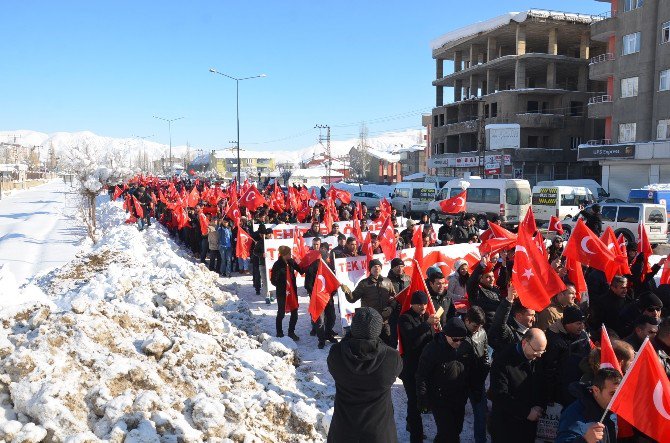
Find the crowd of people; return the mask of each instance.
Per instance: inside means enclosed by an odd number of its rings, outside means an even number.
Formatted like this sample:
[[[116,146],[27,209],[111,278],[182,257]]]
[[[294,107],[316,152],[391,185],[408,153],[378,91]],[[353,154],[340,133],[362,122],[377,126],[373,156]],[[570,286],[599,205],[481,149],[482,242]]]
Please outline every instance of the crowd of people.
[[[397,432],[390,390],[397,377],[401,378],[407,397],[406,427],[412,443],[425,440],[423,415],[431,412],[438,430],[434,442],[457,442],[463,429],[466,402],[472,404],[474,441],[486,443],[489,434],[493,442],[534,442],[539,424],[549,406],[561,405],[562,411],[555,438],[556,442],[646,442],[652,439],[605,410],[623,376],[618,370],[601,366],[601,332],[604,326],[624,374],[644,340],[649,338],[670,378],[670,284],[657,285],[654,278],[666,259],[651,267],[634,244],[627,244],[628,274],[619,273],[609,280],[604,271],[584,266],[586,290],[580,293],[569,278],[562,237],[555,235],[546,251],[546,260],[564,282],[566,289],[553,295],[550,304],[538,312],[523,305],[511,280],[515,256],[514,244],[495,253],[484,253],[472,270],[465,260],[456,261],[449,276],[436,267],[428,268],[420,289],[407,293],[412,281],[404,271],[405,262],[397,257],[390,261],[388,276],[382,276],[382,261],[369,258],[367,276],[353,287],[339,286],[349,303],[361,302],[345,335],[338,340],[333,292],[320,317],[311,326],[319,349],[332,342],[327,363],[336,385],[335,409],[328,440],[334,442],[397,442]],[[334,259],[384,253],[381,236],[368,231],[366,221],[389,221],[397,249],[416,247],[419,238],[423,247],[464,243],[481,243],[475,215],[464,213],[449,218],[436,230],[426,214],[416,224],[409,219],[402,231],[395,210],[383,204],[369,212],[365,205],[352,203],[342,192],[322,189],[320,198],[303,187],[293,187],[284,192],[275,185],[256,190],[264,202],[251,208],[236,205],[253,187],[219,187],[206,182],[156,179],[132,182],[127,187],[110,190],[110,195],[124,197],[126,208],[137,221],[140,231],[150,225],[151,216],[167,227],[168,231],[213,271],[225,276],[252,274],[256,294],[277,305],[276,335],[282,338],[285,313],[289,313],[288,336],[297,342],[296,327],[298,316],[296,274],[304,275],[306,293],[311,296],[321,260],[334,270]],[[312,223],[302,237],[313,238],[310,250],[296,258],[294,248],[281,246],[267,282],[263,241],[272,237],[272,223]],[[584,215],[592,232],[602,233],[597,210]],[[340,232],[338,221],[355,220],[354,234],[347,236]],[[322,240],[325,224],[327,235],[338,238],[335,248]],[[244,232],[254,241],[247,249],[239,247]],[[488,223],[500,224],[494,217]]]

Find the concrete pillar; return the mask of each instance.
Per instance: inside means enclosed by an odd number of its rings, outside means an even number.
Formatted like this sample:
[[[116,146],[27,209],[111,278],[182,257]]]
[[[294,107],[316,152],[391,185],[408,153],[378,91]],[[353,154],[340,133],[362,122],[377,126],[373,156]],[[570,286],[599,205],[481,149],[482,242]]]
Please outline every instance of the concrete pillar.
[[[470,95],[474,96],[478,96],[479,81],[479,77],[475,75],[471,75],[470,78]]]
[[[494,37],[488,37],[487,42],[487,61],[489,62],[494,59],[497,58],[498,50],[497,43],[497,39]]]
[[[518,24],[516,30],[516,55],[524,55],[526,52],[526,33],[525,26]]]
[[[454,101],[457,102],[462,100],[462,86],[463,88],[462,80],[455,80],[454,89]]]
[[[497,88],[498,78],[497,73],[493,70],[489,69],[488,71],[487,69],[487,75],[486,79],[487,89],[485,92],[486,94],[490,94],[495,92]]]
[[[438,58],[436,61],[436,79],[438,80],[444,77],[444,65],[443,60]],[[443,86],[436,86],[436,106],[442,106],[444,102],[443,99]]]
[[[557,55],[558,53],[558,41],[557,36],[558,32],[557,28],[551,28],[549,32],[548,48],[547,53],[553,55]]]
[[[526,87],[526,71],[525,62],[521,60],[517,60],[515,68],[515,89],[522,89]]]
[[[439,59],[436,59],[436,79],[440,79],[445,76],[444,75],[444,61],[445,60],[437,58]]]
[[[550,89],[552,89],[556,88],[556,63],[554,62],[550,62],[547,66],[547,76],[546,83],[547,83],[546,87]]]
[[[581,34],[580,41],[580,58],[583,59],[589,59],[590,57],[590,37],[589,32],[584,32]]]
[[[455,51],[454,54],[454,72],[458,72],[462,70],[462,52],[460,51]]]
[[[477,45],[471,44],[470,47],[470,67],[475,66],[477,63],[479,55],[479,49]]]
[[[443,106],[444,102],[444,90],[443,86],[436,86],[436,107]]]
[[[658,164],[651,164],[650,167],[649,183],[660,183],[660,165]]]
[[[578,78],[578,83],[577,90],[583,92],[587,92],[588,80],[588,66],[581,66],[579,67]]]

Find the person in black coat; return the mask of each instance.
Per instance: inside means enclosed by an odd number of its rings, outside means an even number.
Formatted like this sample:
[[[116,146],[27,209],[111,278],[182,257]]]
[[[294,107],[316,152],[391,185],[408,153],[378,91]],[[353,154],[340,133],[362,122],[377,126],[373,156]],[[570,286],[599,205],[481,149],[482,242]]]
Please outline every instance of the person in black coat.
[[[329,371],[335,382],[336,388],[334,410],[327,441],[331,443],[393,443],[398,441],[391,392],[391,388],[403,368],[403,364],[398,351],[387,346],[379,338],[383,322],[381,315],[371,308],[357,308],[353,317],[350,332],[342,340],[331,347],[327,360]]]
[[[426,311],[428,303],[428,295],[422,291],[415,291],[411,296],[411,308],[399,317],[398,326],[403,355],[403,370],[400,376],[407,395],[407,427],[410,433],[410,443],[419,443],[423,442],[423,429],[422,420],[417,403],[417,392],[415,375],[419,364],[419,359],[424,348],[433,339],[434,327],[439,321],[439,317],[428,315]]]
[[[600,237],[603,231],[602,227],[602,223],[601,208],[599,204],[593,204],[590,208],[584,209],[577,214],[580,215],[584,218],[585,224],[596,236]]]
[[[535,441],[537,422],[544,412],[543,371],[539,364],[538,358],[546,351],[546,338],[544,332],[536,328],[531,328],[526,333],[520,343],[508,347],[495,356],[491,370],[489,396],[492,401],[491,426],[492,443],[531,443]]]
[[[468,355],[459,354],[458,350],[468,333],[464,322],[459,318],[450,318],[442,330],[424,349],[421,355],[416,375],[416,379],[418,403],[421,410],[432,410],[437,429],[437,434],[433,442],[440,443],[456,443],[460,441],[459,437],[462,430],[466,403],[469,393],[473,387],[472,368],[467,366],[473,362]]]
[[[617,275],[612,278],[609,291],[599,299],[594,302],[590,305],[591,312],[589,323],[592,329],[600,328],[603,323],[609,328],[613,329],[619,337],[625,337],[625,325],[620,315],[621,311],[628,305],[634,303],[632,299],[628,297],[628,280],[624,276]]]
[[[490,264],[488,256],[484,255],[479,263],[474,269],[466,285],[466,289],[471,305],[478,306],[484,310],[487,322],[485,326],[487,330],[491,324],[497,308],[500,303],[500,298],[501,292],[499,287],[494,285],[495,278],[493,271],[493,265]],[[499,278],[499,284],[504,285],[506,282],[506,269],[502,269],[500,274],[502,278]]]
[[[486,443],[487,439],[486,424],[486,419],[488,408],[486,396],[485,381],[490,371],[491,363],[488,348],[488,337],[484,329],[485,319],[485,314],[479,306],[471,306],[465,314],[464,322],[469,334],[457,351],[471,361],[467,366],[470,368],[472,380],[469,398],[473,412],[473,419],[474,437],[476,443]]]
[[[604,368],[597,371],[594,378],[593,385],[589,387],[583,384],[575,383],[570,388],[577,400],[564,409],[560,417],[557,436],[555,443],[591,442],[612,443],[617,442],[617,427],[614,414],[603,414],[622,379],[622,375],[616,370],[609,368]]]
[[[285,312],[287,297],[287,267],[293,291],[297,294],[297,288],[295,275],[295,271],[304,274],[300,267],[291,256],[291,248],[287,246],[280,246],[278,251],[279,255],[279,259],[274,264],[271,270],[271,282],[276,288],[276,296],[278,307],[276,319],[276,331],[277,337],[284,337],[282,323],[285,316]],[[298,341],[299,337],[295,333],[295,327],[297,323],[298,313],[298,308],[290,310],[290,316],[288,334],[294,341]]]
[[[410,282],[409,276],[403,272],[404,264],[403,260],[399,258],[394,258],[391,262],[391,268],[388,273],[387,277],[391,282],[394,288],[395,293],[398,294],[407,287],[409,286]],[[397,347],[398,337],[398,321],[400,314],[401,307],[399,303],[397,303],[388,320],[390,331],[390,343],[387,343],[392,347]]]
[[[441,307],[444,309],[440,319],[440,324],[443,328],[447,321],[447,320],[456,316],[456,310],[451,296],[447,295],[447,286],[445,276],[440,272],[438,271],[431,274],[427,281],[427,286],[429,291],[429,295],[436,311]]]
[[[535,319],[535,311],[524,307],[518,299],[515,299],[515,293],[509,290],[507,297],[502,299],[496,311],[491,325],[488,331],[488,337],[491,346],[496,352],[504,349],[511,344],[519,343],[527,330],[533,326]]]

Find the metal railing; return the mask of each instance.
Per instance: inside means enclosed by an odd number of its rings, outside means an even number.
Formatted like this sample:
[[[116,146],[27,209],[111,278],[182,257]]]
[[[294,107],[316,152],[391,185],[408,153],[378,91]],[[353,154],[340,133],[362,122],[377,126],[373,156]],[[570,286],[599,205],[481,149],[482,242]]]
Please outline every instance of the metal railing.
[[[615,57],[613,53],[605,53],[591,58],[590,63],[591,64],[595,64],[607,61],[612,61],[616,58]]]
[[[611,145],[612,143],[611,139],[598,139],[594,140],[590,140],[586,142],[586,145],[592,146]]]
[[[610,95],[600,95],[602,96],[597,96],[589,98],[588,105],[590,105],[600,103],[605,103],[612,102],[612,96]]]

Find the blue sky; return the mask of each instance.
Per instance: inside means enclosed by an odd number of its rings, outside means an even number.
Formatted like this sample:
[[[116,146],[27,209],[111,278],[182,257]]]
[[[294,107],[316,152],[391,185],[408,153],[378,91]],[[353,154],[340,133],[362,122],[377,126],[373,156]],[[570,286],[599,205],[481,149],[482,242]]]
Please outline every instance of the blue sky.
[[[366,121],[370,134],[420,127],[420,112],[428,112],[434,104],[435,61],[431,58],[430,41],[445,32],[507,12],[538,8],[589,13],[603,13],[609,5],[592,0],[472,1],[289,1],[90,1],[53,1],[3,0],[0,4],[3,19],[0,28],[0,130],[30,129],[45,132],[89,130],[112,138],[154,134],[151,140],[168,143],[167,125],[151,116],[186,117],[173,124],[173,145],[189,143],[195,147],[218,148],[235,139],[235,82],[208,72],[210,66],[238,78],[264,73],[268,77],[240,82],[241,145],[250,149],[297,149],[316,143],[315,124],[331,124],[333,139],[357,137],[360,121]]]

